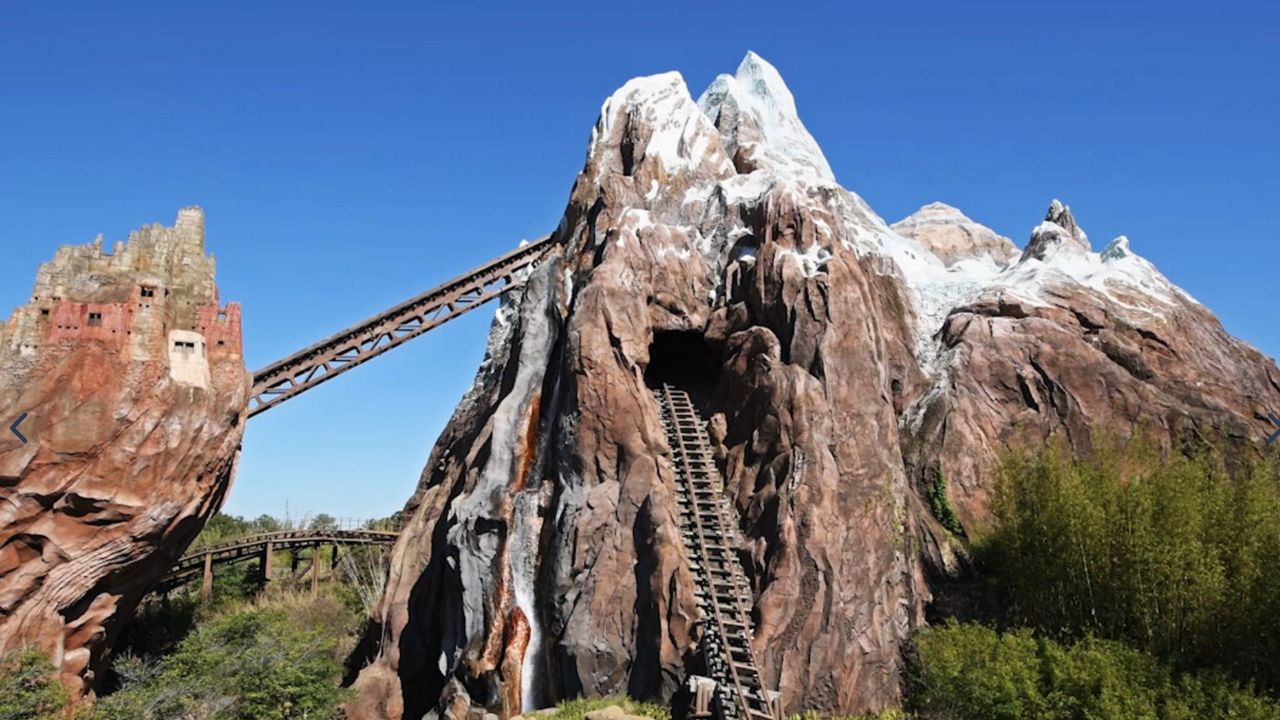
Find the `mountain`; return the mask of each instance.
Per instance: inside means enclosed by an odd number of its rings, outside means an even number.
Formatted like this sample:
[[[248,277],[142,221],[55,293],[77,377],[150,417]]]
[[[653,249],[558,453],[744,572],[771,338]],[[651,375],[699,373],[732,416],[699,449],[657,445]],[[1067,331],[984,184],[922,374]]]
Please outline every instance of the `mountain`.
[[[813,707],[846,714],[890,706],[900,700],[904,644],[942,581],[964,570],[963,553],[921,500],[939,482],[966,528],[987,520],[994,462],[1002,448],[1058,436],[1084,451],[1095,434],[1149,428],[1168,444],[1182,433],[1221,432],[1244,447],[1266,436],[1265,408],[1280,405],[1280,376],[1275,363],[1226,333],[1214,316],[1118,239],[1097,255],[1067,207],[1055,200],[1023,249],[948,205],[930,204],[892,226],[837,181],[776,69],[749,53],[733,76],[719,76],[695,103],[679,73],[632,79],[604,102],[556,236],[563,249],[498,309],[483,366],[434,449],[411,501],[372,638],[372,660],[357,680],[356,717],[419,717],[434,709],[460,720],[477,706],[532,707],[581,692],[670,698],[698,662],[698,594],[681,534],[675,474],[653,386],[660,378],[699,386],[736,526],[735,548],[749,581],[754,653],[766,688],[780,691],[787,712]]]
[[[988,518],[993,468],[1001,448],[1059,437],[1083,451],[1097,432],[1128,434],[1143,426],[1170,444],[1181,434],[1219,432],[1244,448],[1266,436],[1265,408],[1280,406],[1280,373],[1273,362],[1225,332],[1214,316],[1118,239],[1098,254],[1066,206],[1055,200],[1023,249],[944,204],[934,203],[892,226],[838,182],[776,69],[750,52],[734,74],[719,76],[695,103],[678,72],[630,80],[604,102],[556,236],[563,249],[497,310],[483,366],[435,447],[411,501],[351,711],[354,717],[420,717],[433,709],[459,720],[480,706],[533,707],[581,693],[671,697],[697,662],[698,593],[681,535],[676,481],[653,384],[666,380],[698,388],[737,527],[733,543],[749,582],[754,651],[766,688],[780,690],[786,712],[812,707],[846,714],[891,706],[901,698],[904,643],[942,581],[964,570],[963,552],[922,499],[939,484],[966,528]]]
[[[241,356],[240,306],[219,304],[212,257],[204,253],[204,216],[198,208],[181,209],[174,227],[146,226],[106,253],[100,236],[92,245],[65,246],[38,271],[32,297],[0,327],[0,406],[6,430],[0,440],[0,654],[32,644],[48,653],[73,697],[88,693],[104,667],[110,647],[142,597],[170,567],[220,505],[230,485],[242,433],[249,382]],[[19,417],[25,443],[6,428]]]

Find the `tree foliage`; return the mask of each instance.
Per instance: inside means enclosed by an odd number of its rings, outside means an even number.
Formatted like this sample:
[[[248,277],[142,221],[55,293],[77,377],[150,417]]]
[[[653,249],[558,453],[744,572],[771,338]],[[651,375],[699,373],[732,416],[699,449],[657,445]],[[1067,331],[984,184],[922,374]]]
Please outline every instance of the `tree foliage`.
[[[1231,473],[1210,452],[1162,457],[1148,443],[1138,441],[1105,449],[1086,460],[1073,459],[1058,446],[1005,459],[994,506],[995,526],[978,542],[983,565],[997,577],[1012,610],[1012,621],[1064,639],[1094,635],[1124,642],[1184,670],[1214,667],[1275,692],[1280,689],[1280,663],[1275,662],[1276,647],[1280,647],[1280,483],[1275,464],[1260,462]]]
[[[915,638],[910,703],[921,720],[1275,720],[1280,717],[1280,707],[1270,700],[1243,689],[1215,674],[1178,676],[1148,654],[1115,642],[1088,637],[1068,646],[1037,636],[1025,629],[1002,634],[981,625],[952,623],[919,632]]]
[[[147,659],[125,657],[115,668],[122,679],[122,689],[98,702],[93,720],[157,720],[180,717],[213,720],[246,720],[332,717],[345,694],[339,686],[342,664],[357,617],[351,608],[331,598],[284,597],[222,611],[199,623],[170,656]]]

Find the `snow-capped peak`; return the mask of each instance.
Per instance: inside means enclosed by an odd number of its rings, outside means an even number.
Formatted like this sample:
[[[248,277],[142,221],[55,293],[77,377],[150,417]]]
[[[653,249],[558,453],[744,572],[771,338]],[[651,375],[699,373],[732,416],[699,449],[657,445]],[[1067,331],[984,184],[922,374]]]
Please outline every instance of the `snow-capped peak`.
[[[776,69],[754,52],[748,52],[740,64],[735,75],[719,75],[699,98],[698,105],[716,126],[725,142],[726,149],[743,172],[761,168],[781,173],[811,176],[819,180],[834,183],[834,174],[820,148],[799,119],[794,98]]]
[[[1077,224],[1069,208],[1055,198],[1051,203],[1043,222],[1034,229],[1030,240],[1022,255],[1022,262],[1032,259],[1044,260],[1049,256],[1058,252],[1065,252],[1073,254],[1088,254],[1092,249],[1086,234]]]
[[[698,167],[708,161],[708,154],[717,143],[717,131],[694,102],[680,73],[672,72],[635,78],[627,82],[603,103],[598,120],[592,131],[588,154],[588,164],[592,164],[594,155],[605,147],[612,154],[624,144],[622,136],[630,132],[637,134],[628,140],[639,143],[631,149],[629,158],[608,158],[609,162],[641,164],[648,160],[659,162],[667,174]],[[717,160],[713,159],[713,166],[723,163],[725,172],[731,172],[727,158]],[[637,132],[636,128],[644,128],[646,132]]]

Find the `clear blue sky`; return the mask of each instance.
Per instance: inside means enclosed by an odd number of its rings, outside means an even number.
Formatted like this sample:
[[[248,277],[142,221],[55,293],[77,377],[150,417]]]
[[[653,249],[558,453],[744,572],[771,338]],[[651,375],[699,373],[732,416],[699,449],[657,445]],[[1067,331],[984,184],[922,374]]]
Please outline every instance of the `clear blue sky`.
[[[224,298],[244,303],[247,365],[258,367],[556,226],[602,99],[631,76],[677,69],[695,94],[752,48],[777,65],[840,180],[892,222],[931,200],[943,200],[1023,244],[1053,196],[1070,203],[1097,247],[1117,234],[1222,317],[1227,327],[1274,357],[1280,350],[1275,274],[1280,270],[1275,204],[1280,153],[1280,11],[1267,2],[1237,3],[800,3],[591,3],[535,13],[544,3],[306,2],[77,2],[0,0],[0,307],[6,313],[28,296],[35,269],[59,244],[118,239],[142,223],[172,221],[179,206],[201,204]],[[397,510],[412,490],[432,443],[475,371],[491,311],[480,311],[251,421],[229,512],[374,516]]]

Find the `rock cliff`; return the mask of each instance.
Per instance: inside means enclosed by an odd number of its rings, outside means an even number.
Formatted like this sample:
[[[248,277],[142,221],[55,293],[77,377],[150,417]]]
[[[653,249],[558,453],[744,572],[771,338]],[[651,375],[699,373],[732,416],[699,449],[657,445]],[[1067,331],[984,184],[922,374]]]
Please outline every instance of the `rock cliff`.
[[[50,653],[65,685],[76,695],[89,692],[116,634],[145,592],[183,551],[229,490],[242,429],[249,382],[241,358],[240,307],[219,305],[213,258],[205,255],[203,214],[198,208],[183,208],[174,227],[147,226],[104,254],[101,236],[91,245],[61,247],[52,261],[41,266],[30,301],[0,327],[0,417],[5,427],[0,443],[0,652],[34,644]],[[22,415],[25,445],[7,428]]]
[[[1263,407],[1280,405],[1280,376],[1273,362],[1226,334],[1212,315],[1119,241],[1096,255],[1068,209],[1056,201],[1024,250],[951,208],[935,203],[892,227],[838,183],[774,67],[750,53],[733,76],[720,76],[696,102],[676,72],[631,80],[604,102],[556,236],[563,250],[499,307],[479,374],[434,449],[410,503],[372,636],[373,658],[356,681],[355,718],[418,718],[434,709],[459,720],[476,704],[508,714],[581,693],[667,698],[696,666],[696,592],[677,526],[673,474],[656,403],[646,386],[663,380],[684,385],[701,396],[740,532],[736,543],[754,597],[754,648],[767,686],[781,690],[787,712],[810,708],[847,713],[890,707],[900,699],[903,643],[931,598],[929,583],[958,568],[949,537],[920,498],[939,481],[967,525],[986,517],[990,469],[1000,446],[1060,434],[1084,448],[1092,431],[1150,423],[1171,436],[1185,427],[1226,429],[1244,444],[1264,436]]]

